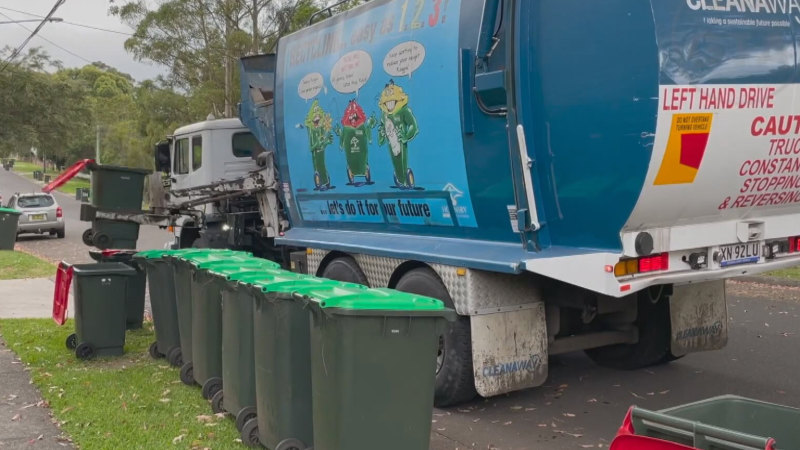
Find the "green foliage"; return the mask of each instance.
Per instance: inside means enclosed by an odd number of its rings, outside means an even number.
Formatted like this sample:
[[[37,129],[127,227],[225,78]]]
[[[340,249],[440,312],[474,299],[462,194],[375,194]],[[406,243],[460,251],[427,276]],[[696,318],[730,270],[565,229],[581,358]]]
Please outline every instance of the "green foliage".
[[[136,30],[124,47],[138,59],[164,65],[169,71],[166,76],[137,83],[131,76],[101,62],[95,62],[80,68],[66,69],[38,48],[29,49],[24,57],[18,58],[0,73],[0,155],[28,156],[33,148],[62,167],[77,160],[95,157],[96,140],[100,137],[101,163],[152,168],[152,146],[180,126],[205,119],[211,112],[217,117],[233,117],[239,100],[238,59],[246,55],[274,51],[279,37],[306,26],[311,16],[329,2],[321,0],[159,0],[125,0],[111,3],[109,11]],[[353,0],[334,9],[335,14],[365,1]],[[11,48],[0,49],[0,55],[9,55]]]
[[[8,345],[29,368],[32,379],[53,411],[56,420],[79,448],[92,449],[126,449],[211,448],[242,448],[241,444],[237,444],[238,434],[232,420],[211,414],[209,402],[202,398],[198,388],[184,385],[179,381],[178,369],[170,367],[163,359],[154,360],[147,355],[147,347],[155,339],[151,322],[145,322],[145,329],[127,332],[124,356],[110,358],[100,358],[86,362],[77,360],[74,354],[65,348],[66,337],[73,332],[74,323],[71,319],[65,326],[59,327],[50,319],[9,319],[0,321],[0,331]]]

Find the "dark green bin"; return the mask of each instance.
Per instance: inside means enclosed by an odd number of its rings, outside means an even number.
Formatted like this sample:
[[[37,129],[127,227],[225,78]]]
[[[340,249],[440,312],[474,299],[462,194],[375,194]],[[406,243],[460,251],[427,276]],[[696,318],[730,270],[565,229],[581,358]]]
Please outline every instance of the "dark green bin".
[[[678,443],[703,450],[732,450],[773,448],[769,444],[774,441],[774,449],[800,449],[800,434],[797,429],[800,422],[800,409],[731,395],[725,395],[662,410],[655,412],[634,407],[631,411],[631,418],[636,434]]]
[[[305,293],[312,313],[311,341],[314,441],[316,449],[381,450],[427,449],[429,445],[433,404],[437,350],[446,320],[455,320],[455,312],[444,307],[441,301],[385,289],[371,289],[363,293],[341,294],[335,291],[322,289]]]
[[[142,207],[145,177],[152,172],[146,170],[106,165],[92,164],[88,167],[91,172],[91,189],[94,194],[91,199],[91,204],[101,211],[140,211]]]
[[[93,251],[89,251],[90,255],[95,261],[104,263],[113,262],[121,262],[133,268],[137,271],[137,275],[130,279],[125,294],[126,324],[126,329],[140,329],[143,325],[144,307],[145,299],[146,271],[144,267],[133,260],[134,251],[121,251],[114,250],[101,252]]]
[[[227,259],[231,260],[248,258],[252,255],[247,252],[240,252],[224,249],[194,249],[186,252],[166,255],[170,262],[174,275],[174,286],[177,309],[179,334],[183,365],[180,372],[181,381],[188,385],[192,385],[196,383],[193,372],[192,331],[192,279],[197,264],[214,260]]]
[[[195,249],[168,250],[164,249],[155,249],[140,252],[134,255],[134,260],[144,267],[146,271],[154,326],[156,335],[156,341],[150,345],[150,355],[155,358],[166,356],[168,362],[174,366],[181,367],[183,363],[180,342],[177,308],[175,296],[174,271],[170,260],[166,256],[175,256],[199,250]]]
[[[122,221],[99,219],[92,220],[92,233],[91,237],[93,245],[102,250],[113,248],[118,249],[135,249],[137,243],[139,232],[139,223]]]
[[[254,356],[257,402],[257,418],[246,422],[241,431],[242,441],[247,445],[260,444],[272,450],[304,450],[313,446],[313,438],[309,314],[304,302],[297,300],[296,294],[312,290],[328,290],[353,293],[367,290],[364,286],[311,277],[307,277],[299,280],[280,283],[272,283],[268,281],[254,281],[250,289],[254,300]]]
[[[15,245],[18,220],[21,212],[14,209],[0,207],[0,250],[13,250]]]
[[[253,317],[254,313],[254,301],[250,286],[256,281],[278,283],[306,278],[310,276],[273,269],[250,272],[241,272],[229,275],[222,294],[222,356],[223,390],[216,398],[212,398],[212,407],[215,413],[225,411],[233,415],[237,429],[241,431],[247,421],[255,417],[257,413],[256,402]]]
[[[280,264],[260,258],[251,258],[233,262],[224,259],[197,264],[192,279],[192,349],[193,375],[196,382],[202,386],[202,394],[205,399],[211,399],[217,392],[222,390],[222,307],[221,293],[227,281],[227,275],[243,271],[263,269],[280,269]]]
[[[136,270],[123,263],[108,263],[73,265],[75,317],[75,334],[68,339],[68,347],[75,348],[76,356],[81,359],[88,359],[96,356],[113,356],[122,354],[125,341],[125,306],[124,297],[119,294],[126,291],[129,278],[136,276]]]

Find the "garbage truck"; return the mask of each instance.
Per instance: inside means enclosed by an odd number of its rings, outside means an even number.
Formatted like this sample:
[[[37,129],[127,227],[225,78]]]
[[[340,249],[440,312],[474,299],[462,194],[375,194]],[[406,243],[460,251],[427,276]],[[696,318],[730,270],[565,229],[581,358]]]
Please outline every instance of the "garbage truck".
[[[438,356],[435,403],[442,406],[542,385],[547,377],[549,356],[582,350],[599,365],[629,370],[666,363],[691,353],[723,348],[728,340],[725,280],[800,264],[800,106],[798,102],[800,9],[795,2],[672,0],[586,2],[581,0],[374,0],[336,15],[326,8],[308,26],[279,40],[276,53],[242,58],[240,119],[210,120],[179,129],[156,150],[156,167],[167,175],[167,203],[179,200],[203,213],[175,218],[176,246],[227,246],[247,249],[313,275],[440,298],[461,316],[442,337]],[[236,187],[255,176],[260,181],[238,196]]]

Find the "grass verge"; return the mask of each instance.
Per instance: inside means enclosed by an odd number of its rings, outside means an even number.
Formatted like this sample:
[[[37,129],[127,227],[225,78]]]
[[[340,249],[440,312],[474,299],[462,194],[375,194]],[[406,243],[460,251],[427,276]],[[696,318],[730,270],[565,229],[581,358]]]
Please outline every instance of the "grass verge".
[[[800,281],[800,267],[792,267],[792,268],[777,270],[778,271],[769,272],[763,275],[770,277],[787,279],[792,280],[796,280]]]
[[[0,250],[0,280],[28,278],[40,278],[52,276],[55,272],[55,266],[51,263],[36,257],[20,251]]]
[[[30,369],[33,381],[49,404],[62,428],[80,448],[95,449],[140,448],[144,449],[163,448],[243,448],[238,439],[238,433],[232,421],[212,414],[209,403],[202,398],[199,388],[186,386],[180,382],[178,369],[169,366],[164,359],[154,360],[148,355],[147,348],[154,339],[151,322],[146,322],[143,330],[128,331],[124,356],[109,358],[98,358],[89,362],[79,361],[65,346],[66,337],[73,332],[74,322],[70,321],[63,327],[58,327],[49,319],[0,319],[0,332],[8,345]]]

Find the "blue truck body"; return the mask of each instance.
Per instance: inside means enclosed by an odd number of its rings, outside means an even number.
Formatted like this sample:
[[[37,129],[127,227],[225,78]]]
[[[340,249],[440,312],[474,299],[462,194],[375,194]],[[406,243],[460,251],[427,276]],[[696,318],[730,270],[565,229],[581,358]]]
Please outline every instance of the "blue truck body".
[[[584,348],[599,363],[631,369],[669,360],[691,352],[721,348],[727,340],[724,279],[800,264],[800,50],[800,3],[793,0],[607,0],[599,3],[580,0],[374,0],[281,38],[275,54],[243,58],[241,120],[274,155],[279,175],[279,196],[290,227],[274,241],[277,246],[308,249],[310,272],[324,276],[347,269],[351,281],[408,288],[403,277],[419,268],[433,269],[460,315],[470,316],[471,356],[476,390],[485,396],[540,384],[545,379],[547,355]],[[454,387],[449,399],[466,398]],[[523,335],[527,344],[508,348]]]

